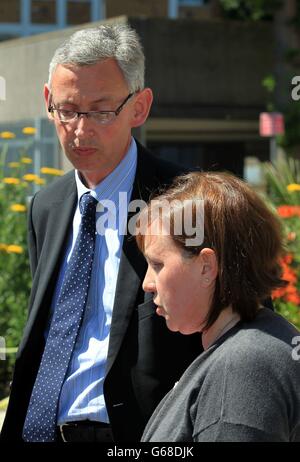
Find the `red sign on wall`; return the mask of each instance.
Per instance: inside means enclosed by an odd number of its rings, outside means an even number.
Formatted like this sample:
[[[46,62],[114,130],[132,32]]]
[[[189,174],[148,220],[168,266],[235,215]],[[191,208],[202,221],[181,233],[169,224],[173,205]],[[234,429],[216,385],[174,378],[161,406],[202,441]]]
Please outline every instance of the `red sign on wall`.
[[[275,136],[276,135],[280,135],[284,134],[284,119],[283,114],[282,114],[278,112],[265,112],[260,114],[260,122],[259,126],[260,132],[260,136],[269,137]]]

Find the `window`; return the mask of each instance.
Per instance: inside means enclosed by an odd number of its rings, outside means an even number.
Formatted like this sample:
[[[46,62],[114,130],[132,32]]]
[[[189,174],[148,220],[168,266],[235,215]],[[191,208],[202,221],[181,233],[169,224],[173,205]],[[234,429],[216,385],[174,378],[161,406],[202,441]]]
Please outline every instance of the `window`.
[[[0,5],[0,22],[5,23],[15,23],[20,21],[20,0],[1,0]]]
[[[69,0],[67,3],[67,22],[69,25],[73,25],[80,24],[91,21],[91,2],[88,0]]]
[[[205,4],[207,2],[204,0],[178,0],[178,5],[181,6],[201,6]]]
[[[31,22],[41,24],[56,24],[56,0],[32,0],[31,5]]]

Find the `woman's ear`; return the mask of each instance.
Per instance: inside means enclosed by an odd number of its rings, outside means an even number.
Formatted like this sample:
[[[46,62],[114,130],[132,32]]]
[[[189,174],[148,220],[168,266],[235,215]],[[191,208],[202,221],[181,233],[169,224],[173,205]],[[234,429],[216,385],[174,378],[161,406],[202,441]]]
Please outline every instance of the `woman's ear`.
[[[203,248],[205,249],[202,249],[198,257],[200,259],[202,267],[201,273],[201,277],[202,283],[204,286],[208,286],[216,280],[218,273],[218,265],[217,258],[215,253],[213,249],[207,248]]]
[[[147,118],[150,111],[153,99],[153,94],[151,88],[146,88],[137,93],[134,103],[132,120],[131,121],[131,128],[138,127],[143,125]]]

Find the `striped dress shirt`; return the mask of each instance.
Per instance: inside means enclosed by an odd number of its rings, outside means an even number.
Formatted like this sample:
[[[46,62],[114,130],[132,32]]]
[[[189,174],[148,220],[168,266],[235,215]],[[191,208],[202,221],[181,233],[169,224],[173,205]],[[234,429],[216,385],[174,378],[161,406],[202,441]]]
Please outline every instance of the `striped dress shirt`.
[[[61,424],[67,422],[87,419],[109,423],[103,392],[103,386],[108,349],[111,321],[124,232],[126,225],[128,203],[131,195],[136,171],[137,159],[137,148],[133,137],[128,152],[116,168],[92,191],[84,186],[77,171],[75,175],[78,194],[78,203],[83,193],[90,192],[101,203],[109,199],[114,206],[97,211],[96,217],[97,223],[97,232],[93,265],[88,297],[81,329],[78,335],[65,380],[60,395],[57,424]],[[74,216],[72,229],[55,290],[52,303],[52,313],[59,294],[65,272],[78,234],[80,223],[80,213],[78,205]],[[118,201],[121,196],[122,202]]]

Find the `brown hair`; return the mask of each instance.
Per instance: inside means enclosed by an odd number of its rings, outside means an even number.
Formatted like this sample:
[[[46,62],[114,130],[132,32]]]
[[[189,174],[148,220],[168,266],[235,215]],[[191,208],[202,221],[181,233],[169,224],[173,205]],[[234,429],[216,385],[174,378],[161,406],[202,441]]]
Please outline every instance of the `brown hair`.
[[[229,173],[203,172],[193,172],[177,178],[169,190],[154,198],[158,201],[167,200],[170,204],[170,235],[177,246],[183,250],[183,256],[194,257],[205,247],[209,247],[215,251],[218,264],[218,274],[213,298],[206,326],[207,328],[214,323],[223,309],[229,305],[240,315],[241,319],[250,321],[254,318],[260,303],[269,296],[274,288],[286,285],[281,279],[281,269],[278,261],[282,251],[281,225],[278,219],[268,208],[260,197],[242,180]],[[200,247],[186,246],[187,237],[184,228],[179,236],[174,233],[174,209],[171,204],[175,201],[182,203],[184,209],[184,200],[204,199],[204,240]],[[137,243],[140,250],[144,250],[144,235],[137,234]],[[144,212],[149,216],[152,201]],[[193,214],[197,211],[193,207]]]

